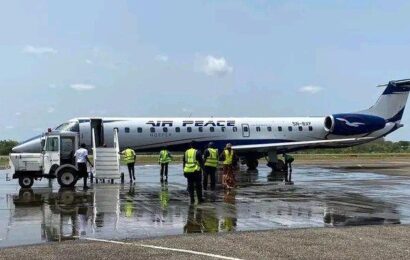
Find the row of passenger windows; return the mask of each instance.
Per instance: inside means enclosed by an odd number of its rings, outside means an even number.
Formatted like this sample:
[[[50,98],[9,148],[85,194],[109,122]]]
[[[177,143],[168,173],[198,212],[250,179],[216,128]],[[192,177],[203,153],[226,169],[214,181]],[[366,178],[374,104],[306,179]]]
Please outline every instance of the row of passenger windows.
[[[163,127],[162,130],[165,133],[169,132],[170,129],[167,127]],[[125,127],[124,131],[126,132],[124,133],[130,133],[130,129],[129,127]],[[137,130],[138,133],[142,133],[144,128],[138,127]],[[157,128],[151,127],[150,130],[151,133],[155,133]],[[180,131],[181,133],[181,128],[179,127],[175,127],[175,132],[179,133]],[[249,127],[244,126],[243,129],[244,132],[249,132]],[[202,127],[198,127],[198,132],[204,132],[204,128]],[[235,127],[231,127],[233,132],[237,132],[239,128]],[[277,131],[282,132],[283,130],[282,126],[278,126]],[[211,132],[215,132],[215,128],[210,126],[209,131]],[[272,130],[273,130],[271,126],[268,126],[267,129],[268,132],[272,132]],[[192,132],[192,127],[187,127],[186,130],[188,132]],[[288,130],[289,132],[293,131],[293,127],[289,125]],[[256,127],[256,132],[261,132],[261,127]],[[313,127],[312,126],[308,126],[308,131],[313,131]],[[297,128],[299,131],[303,131],[303,127],[300,126]],[[225,127],[221,127],[221,132],[225,132],[226,128]]]

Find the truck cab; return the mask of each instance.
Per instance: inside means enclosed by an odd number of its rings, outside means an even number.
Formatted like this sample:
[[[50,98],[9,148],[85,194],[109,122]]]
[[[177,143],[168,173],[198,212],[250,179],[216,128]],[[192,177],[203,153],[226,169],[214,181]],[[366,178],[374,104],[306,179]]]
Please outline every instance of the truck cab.
[[[20,186],[24,188],[28,188],[32,186],[35,180],[43,178],[48,178],[50,179],[57,178],[60,185],[64,187],[74,186],[78,178],[78,171],[75,164],[74,155],[79,146],[79,134],[72,132],[51,132],[44,134],[42,140],[42,153],[14,153],[10,154],[11,168],[14,170],[13,179],[19,179]]]

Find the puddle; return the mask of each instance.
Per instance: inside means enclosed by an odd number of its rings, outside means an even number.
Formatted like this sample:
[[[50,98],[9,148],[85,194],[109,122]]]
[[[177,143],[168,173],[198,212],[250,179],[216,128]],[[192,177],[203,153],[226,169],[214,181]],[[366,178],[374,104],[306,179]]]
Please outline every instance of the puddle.
[[[82,236],[109,239],[144,238],[191,233],[209,233],[308,227],[345,226],[384,224],[410,224],[410,178],[376,174],[369,172],[353,172],[304,167],[295,169],[293,173],[294,186],[284,185],[280,177],[271,174],[267,167],[260,167],[259,171],[250,173],[242,171],[238,174],[238,188],[230,193],[219,189],[214,192],[205,192],[206,203],[200,206],[189,206],[185,179],[180,172],[181,165],[171,165],[169,171],[169,183],[163,186],[159,181],[159,166],[144,165],[136,168],[137,183],[131,184],[94,184],[90,190],[83,191],[80,185],[73,190],[60,189],[56,181],[49,185],[48,180],[36,182],[32,189],[20,189],[16,181],[5,182],[5,171],[0,171],[0,247],[57,241],[72,240]]]

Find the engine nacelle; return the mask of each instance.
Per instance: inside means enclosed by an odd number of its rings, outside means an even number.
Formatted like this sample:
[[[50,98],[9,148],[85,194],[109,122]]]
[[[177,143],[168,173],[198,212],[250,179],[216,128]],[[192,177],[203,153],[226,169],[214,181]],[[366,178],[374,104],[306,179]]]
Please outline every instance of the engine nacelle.
[[[361,114],[335,114],[326,117],[324,123],[324,127],[326,131],[332,134],[339,135],[357,135],[369,133],[379,130],[385,127],[386,121],[385,119],[377,116]]]

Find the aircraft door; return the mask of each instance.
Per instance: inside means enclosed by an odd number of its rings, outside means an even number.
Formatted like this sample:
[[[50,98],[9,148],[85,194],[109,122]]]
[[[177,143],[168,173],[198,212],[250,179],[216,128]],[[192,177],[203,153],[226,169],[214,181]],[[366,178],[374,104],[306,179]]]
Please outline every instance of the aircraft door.
[[[91,127],[91,136],[92,134],[92,129],[94,129],[95,135],[96,148],[97,147],[102,147],[104,144],[104,135],[103,120],[101,119],[91,119],[90,123]],[[92,139],[92,136],[91,137]]]
[[[242,133],[243,137],[250,137],[250,129],[248,124],[242,124]]]
[[[45,147],[43,159],[44,170],[44,174],[48,174],[50,173],[50,169],[55,165],[60,166],[60,137],[58,136],[47,136]]]

